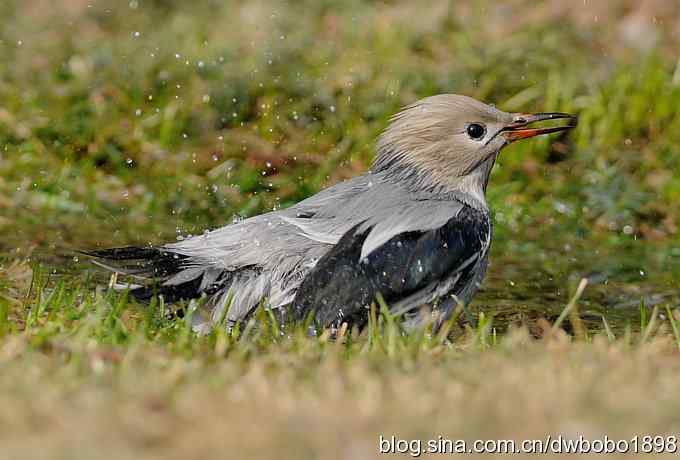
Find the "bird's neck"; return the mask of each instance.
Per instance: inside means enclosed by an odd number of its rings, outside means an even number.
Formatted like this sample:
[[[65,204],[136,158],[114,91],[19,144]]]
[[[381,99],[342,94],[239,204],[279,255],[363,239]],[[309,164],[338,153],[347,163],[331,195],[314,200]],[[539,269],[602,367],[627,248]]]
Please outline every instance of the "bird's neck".
[[[435,199],[455,199],[481,210],[488,210],[485,194],[490,174],[495,162],[497,155],[494,155],[484,161],[471,172],[460,176],[446,173],[446,168],[437,169],[427,168],[405,161],[396,161],[389,163],[376,161],[371,169],[373,173],[381,174],[386,180],[395,182],[406,188],[411,192],[430,196]]]
[[[478,169],[471,173],[454,179],[457,180],[451,180],[448,189],[452,191],[456,191],[471,197],[484,208],[487,208],[487,204],[485,195],[489,177],[490,171],[485,171]]]

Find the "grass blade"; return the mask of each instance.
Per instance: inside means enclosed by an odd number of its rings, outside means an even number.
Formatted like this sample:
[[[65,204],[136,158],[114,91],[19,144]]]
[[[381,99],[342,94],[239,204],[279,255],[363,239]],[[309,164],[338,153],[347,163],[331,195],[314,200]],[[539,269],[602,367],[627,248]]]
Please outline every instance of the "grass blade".
[[[666,310],[673,332],[678,347],[680,350],[680,328],[678,324],[678,320],[675,318],[674,313],[671,309],[669,305],[666,305]]]
[[[556,321],[552,327],[552,332],[555,333],[560,327],[564,320],[570,313],[575,307],[578,301],[582,295],[585,289],[588,284],[587,278],[582,278],[580,281],[575,293]]]
[[[606,319],[603,314],[602,319],[602,320],[606,334],[608,338],[609,342],[614,342],[616,339],[615,335],[609,325]]]
[[[656,324],[656,320],[658,315],[658,307],[654,306],[652,313],[646,328],[644,330],[643,335],[641,339],[641,343],[646,343],[651,336]]]

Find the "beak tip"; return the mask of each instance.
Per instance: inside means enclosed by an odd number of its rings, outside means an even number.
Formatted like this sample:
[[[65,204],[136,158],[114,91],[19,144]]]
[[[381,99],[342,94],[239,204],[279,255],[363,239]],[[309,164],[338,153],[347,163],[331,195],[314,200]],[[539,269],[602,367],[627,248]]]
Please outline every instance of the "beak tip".
[[[534,114],[520,113],[516,114],[513,118],[512,124],[507,127],[504,134],[507,140],[510,142],[540,135],[566,131],[575,128],[578,124],[578,116],[560,112],[550,112],[548,113],[532,113]],[[527,125],[537,122],[556,119],[568,119],[567,124],[560,126],[537,128],[528,128]]]

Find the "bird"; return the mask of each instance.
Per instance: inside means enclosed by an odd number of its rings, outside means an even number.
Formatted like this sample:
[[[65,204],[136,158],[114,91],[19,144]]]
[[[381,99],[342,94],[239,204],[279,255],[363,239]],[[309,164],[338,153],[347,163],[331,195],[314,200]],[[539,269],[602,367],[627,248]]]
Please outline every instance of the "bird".
[[[261,304],[284,323],[310,320],[314,328],[336,330],[344,324],[361,328],[367,324],[371,305],[380,299],[410,330],[429,322],[438,328],[460,304],[467,305],[478,290],[486,272],[493,229],[486,193],[491,171],[502,149],[514,141],[569,130],[577,125],[577,116],[561,112],[509,113],[465,95],[441,94],[417,100],[394,115],[375,143],[375,159],[367,173],[332,185],[288,208],[263,213],[180,241],[155,246],[114,248],[86,251],[97,263],[114,272],[131,276],[136,282],[127,286],[133,296],[144,302],[161,295],[166,303],[189,302],[193,307],[191,322],[196,333],[208,333],[219,324],[229,329],[250,319]],[[535,122],[562,119],[557,126],[536,127]]]

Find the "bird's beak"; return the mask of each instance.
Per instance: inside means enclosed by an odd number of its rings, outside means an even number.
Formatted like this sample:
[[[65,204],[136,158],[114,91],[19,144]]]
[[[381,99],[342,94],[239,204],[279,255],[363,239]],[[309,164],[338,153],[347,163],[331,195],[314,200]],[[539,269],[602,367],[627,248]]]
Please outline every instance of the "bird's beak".
[[[511,142],[544,134],[559,132],[571,129],[577,126],[577,117],[573,115],[565,113],[558,113],[538,113],[530,114],[520,113],[514,114],[512,123],[501,130],[501,134],[505,137],[508,142]],[[548,120],[554,120],[557,119],[568,119],[567,125],[538,128],[528,128],[527,125],[538,122]]]

